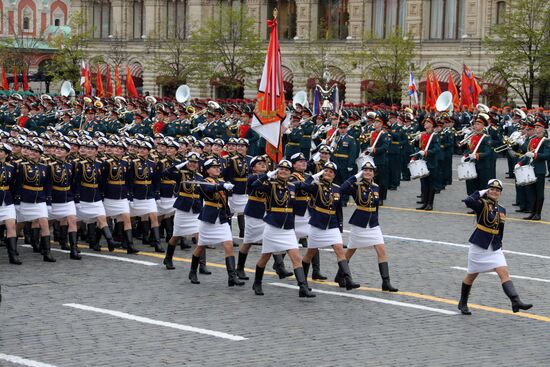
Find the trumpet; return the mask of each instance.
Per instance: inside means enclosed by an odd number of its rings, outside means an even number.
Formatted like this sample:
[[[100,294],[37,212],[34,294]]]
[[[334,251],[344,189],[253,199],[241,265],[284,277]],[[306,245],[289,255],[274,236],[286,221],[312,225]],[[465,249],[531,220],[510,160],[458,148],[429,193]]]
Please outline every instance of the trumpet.
[[[129,130],[135,126],[135,122],[133,122],[131,123],[126,125],[119,129],[119,133],[126,132],[128,130]]]
[[[521,132],[519,131],[515,131],[509,136],[504,137],[503,142],[504,144],[493,149],[495,153],[498,153],[503,152],[515,145],[521,145],[524,143],[525,139]]]
[[[190,130],[191,133],[196,133],[196,132],[204,130],[208,125],[208,123],[206,122],[204,123],[198,124],[196,127]]]
[[[372,135],[372,130],[371,132],[365,133],[360,134],[360,135],[358,139],[359,143],[361,144],[365,143],[370,140],[370,139]]]
[[[423,132],[422,131],[418,131],[414,133],[409,133],[407,134],[407,138],[412,145],[416,140],[418,140],[419,139]]]
[[[468,134],[465,135],[463,139],[460,142],[456,143],[460,146],[465,145],[470,143],[471,139],[475,134],[473,131]]]

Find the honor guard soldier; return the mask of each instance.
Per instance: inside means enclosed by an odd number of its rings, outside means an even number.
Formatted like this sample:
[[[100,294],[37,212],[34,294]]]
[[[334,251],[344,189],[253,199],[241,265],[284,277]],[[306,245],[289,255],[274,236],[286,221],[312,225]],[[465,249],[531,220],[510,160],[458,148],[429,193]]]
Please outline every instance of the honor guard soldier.
[[[137,134],[143,134],[144,136],[148,136],[152,135],[152,131],[151,127],[146,124],[143,116],[139,114],[135,114],[134,117],[134,126],[128,130],[129,135],[134,136]]]
[[[454,154],[455,139],[454,128],[453,130],[454,123],[453,118],[449,116],[443,116],[444,126],[443,132],[441,135],[440,143],[444,152],[443,169],[442,171],[443,175],[443,187],[448,185],[452,185],[453,154]]]
[[[416,128],[412,125],[413,119],[412,109],[408,108],[405,108],[404,119],[403,131],[406,138],[404,139],[401,151],[401,179],[404,181],[411,181],[410,175],[411,175],[409,170],[408,165],[410,159],[410,155],[414,153],[414,148],[410,141],[408,137],[416,132]]]
[[[300,126],[300,117],[294,114],[292,117],[291,125],[290,129],[285,132],[286,137],[285,157],[288,159],[295,154],[301,152],[301,143],[303,135],[303,132]]]
[[[503,233],[506,215],[506,210],[498,203],[503,189],[502,183],[496,179],[492,179],[488,182],[487,189],[476,191],[464,200],[467,207],[473,210],[477,218],[476,227],[469,240],[468,265],[467,274],[462,283],[461,296],[457,307],[463,315],[471,315],[468,305],[469,294],[474,281],[480,273],[485,272],[495,271],[500,279],[503,290],[510,299],[513,313],[532,308],[533,304],[526,304],[521,301],[508,272],[508,266],[502,250]]]
[[[435,196],[435,187],[437,176],[436,171],[438,168],[438,158],[440,150],[440,143],[439,136],[434,131],[436,121],[434,117],[428,116],[424,121],[424,126],[425,132],[422,133],[418,141],[418,146],[419,150],[412,159],[416,159],[416,158],[425,160],[427,168],[431,173],[426,177],[421,178],[421,200],[418,202],[423,205],[416,210],[424,210],[429,211],[433,210],[433,204]]]
[[[390,141],[389,135],[384,131],[384,127],[388,127],[387,122],[384,116],[377,114],[374,121],[374,129],[371,134],[369,140],[362,145],[361,149],[373,158],[374,163],[377,168],[374,180],[379,187],[380,191],[380,198],[379,205],[382,206],[383,202],[386,198],[389,179],[389,175],[387,167],[387,154]]]
[[[392,110],[389,115],[389,122],[388,120],[389,128],[388,133],[390,137],[390,143],[388,147],[388,154],[389,190],[396,190],[400,184],[401,170],[401,150],[406,136],[398,122],[398,111]]]
[[[348,134],[348,123],[345,121],[340,121],[338,125],[338,131],[333,140],[334,150],[332,160],[338,167],[342,167],[336,173],[336,177],[335,182],[338,184],[344,183],[353,171],[355,166],[355,161],[357,157],[357,147],[355,139]],[[342,206],[347,206],[347,202],[349,198],[347,195],[343,195],[341,199]]]
[[[525,153],[518,163],[520,165],[533,164],[534,170],[537,180],[532,184],[525,187],[527,197],[532,205],[532,213],[523,219],[530,220],[541,220],[541,216],[544,199],[544,192],[546,168],[546,160],[550,158],[550,151],[549,140],[544,137],[545,132],[549,125],[542,116],[536,116],[534,126],[535,133],[532,139],[524,144]]]
[[[314,124],[312,120],[312,113],[310,109],[305,106],[302,111],[301,118],[300,127],[302,131],[302,138],[300,144],[300,150],[308,160],[310,156],[312,135],[314,127]]]
[[[486,182],[493,177],[491,177],[491,162],[492,150],[490,144],[490,138],[484,134],[484,130],[488,125],[488,121],[489,117],[484,113],[480,113],[475,119],[473,126],[474,134],[469,140],[468,145],[465,151],[465,157],[471,161],[475,162],[475,165],[477,173],[477,178],[468,180],[466,180],[466,187],[468,195],[471,195],[473,192],[481,190]]]
[[[490,148],[491,146],[490,162],[491,178],[496,178],[496,166],[497,158],[498,153],[494,152],[495,148],[503,145],[503,133],[502,129],[499,125],[499,120],[497,115],[494,111],[490,111],[488,117],[489,125],[487,129],[487,133],[489,140]]]

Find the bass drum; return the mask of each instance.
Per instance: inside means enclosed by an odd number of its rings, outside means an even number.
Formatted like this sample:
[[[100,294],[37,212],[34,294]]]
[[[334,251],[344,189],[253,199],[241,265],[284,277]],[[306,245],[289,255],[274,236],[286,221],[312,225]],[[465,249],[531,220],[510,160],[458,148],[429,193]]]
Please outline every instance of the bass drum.
[[[358,171],[360,171],[362,170],[362,166],[367,162],[371,162],[375,167],[374,161],[372,156],[361,153],[358,157],[355,162],[357,166]]]
[[[460,162],[457,167],[457,171],[458,179],[461,181],[465,180],[469,180],[477,178],[477,171],[474,162]]]
[[[411,179],[415,179],[422,178],[426,177],[430,175],[430,171],[428,170],[427,165],[425,160],[411,160],[408,165],[411,175]]]
[[[536,182],[537,180],[534,170],[534,167],[530,165],[526,165],[524,166],[520,166],[514,169],[515,179],[516,177],[516,182],[518,186],[525,186],[530,185]]]

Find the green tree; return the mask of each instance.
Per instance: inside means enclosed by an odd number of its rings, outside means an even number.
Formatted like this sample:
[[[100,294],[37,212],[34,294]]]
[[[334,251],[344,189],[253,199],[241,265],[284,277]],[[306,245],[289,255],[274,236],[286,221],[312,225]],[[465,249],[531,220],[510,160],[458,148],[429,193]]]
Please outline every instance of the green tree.
[[[510,8],[506,12],[503,22],[492,27],[490,34],[485,40],[485,44],[495,56],[495,60],[491,69],[486,73],[486,77],[498,77],[505,81],[506,86],[517,94],[528,108],[532,107],[536,87],[544,88],[550,80],[549,62],[550,54],[550,2],[546,0],[519,0],[506,3]]]
[[[205,22],[203,26],[191,34],[190,51],[193,64],[199,66],[195,72],[200,79],[215,80],[231,90],[235,91],[243,86],[243,79],[255,82],[258,77],[265,58],[265,53],[259,36],[254,29],[254,19],[248,16],[245,6],[234,7],[221,4],[217,9],[219,13]]]
[[[55,81],[68,80],[72,82],[74,90],[78,92],[80,88],[81,62],[85,59],[85,51],[93,31],[93,28],[85,28],[85,20],[84,15],[80,12],[76,12],[72,14],[69,24],[70,30],[70,34],[65,34],[61,32],[52,37],[49,42],[50,46],[56,50],[51,63],[48,65],[47,72]]]
[[[416,56],[414,43],[410,34],[403,36],[403,31],[397,28],[383,39],[378,38],[372,34],[366,35],[359,51],[351,53],[350,61],[359,68],[362,78],[375,81],[373,91],[368,93],[368,99],[388,103],[401,103],[401,99],[412,62]]]

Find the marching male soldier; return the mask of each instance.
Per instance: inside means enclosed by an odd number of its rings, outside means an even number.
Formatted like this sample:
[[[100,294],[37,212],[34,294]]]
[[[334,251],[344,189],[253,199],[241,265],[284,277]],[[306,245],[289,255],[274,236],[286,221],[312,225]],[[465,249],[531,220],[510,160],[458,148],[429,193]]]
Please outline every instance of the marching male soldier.
[[[388,133],[390,137],[390,144],[388,147],[388,154],[389,190],[396,190],[400,184],[401,168],[401,150],[403,141],[407,138],[398,122],[398,112],[393,110],[389,114],[389,119],[388,123],[390,127]]]
[[[348,134],[348,123],[345,121],[340,121],[338,125],[338,130],[337,135],[333,139],[334,150],[332,160],[340,169],[337,170],[335,180],[337,184],[341,184],[347,180],[347,179],[353,171],[355,166],[355,160],[357,156],[357,147],[355,139]],[[349,198],[349,195],[342,195],[342,206],[346,206]]]
[[[303,135],[303,132],[300,126],[300,117],[296,115],[292,115],[291,129],[286,132],[287,137],[286,144],[285,153],[285,157],[288,159],[295,154],[301,152],[301,143]]]
[[[300,150],[304,155],[307,160],[310,156],[311,144],[311,140],[314,127],[314,124],[311,118],[313,114],[309,108],[305,107],[302,112],[301,119],[302,119],[300,127],[302,131],[302,137],[300,145]]]

